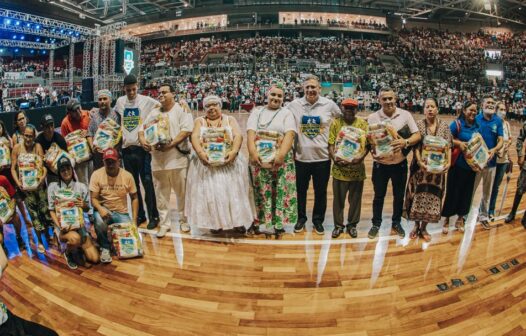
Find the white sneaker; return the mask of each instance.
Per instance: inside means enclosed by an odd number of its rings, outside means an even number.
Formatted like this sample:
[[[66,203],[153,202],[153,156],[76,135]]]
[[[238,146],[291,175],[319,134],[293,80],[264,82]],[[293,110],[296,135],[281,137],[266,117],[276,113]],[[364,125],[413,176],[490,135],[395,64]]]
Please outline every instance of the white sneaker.
[[[180,231],[184,233],[187,233],[191,231],[191,229],[188,223],[185,222],[187,221],[181,221],[179,222],[180,226]]]
[[[100,259],[101,263],[110,263],[112,262],[112,258],[110,252],[110,250],[108,249],[103,248],[101,251],[101,254]]]
[[[157,238],[161,238],[165,237],[166,233],[170,230],[170,228],[166,226],[161,226],[158,231],[156,235]]]

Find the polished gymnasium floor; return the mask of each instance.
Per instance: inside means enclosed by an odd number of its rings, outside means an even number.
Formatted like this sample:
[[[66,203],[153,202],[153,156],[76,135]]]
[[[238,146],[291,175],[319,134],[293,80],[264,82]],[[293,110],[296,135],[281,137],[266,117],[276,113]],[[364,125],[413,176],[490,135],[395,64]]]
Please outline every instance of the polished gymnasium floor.
[[[368,240],[373,194],[371,180],[366,180],[358,238],[342,237],[334,240],[329,236],[332,229],[332,197],[330,189],[324,237],[313,233],[310,221],[305,233],[295,234],[290,226],[282,239],[276,240],[273,236],[241,237],[230,234],[214,237],[204,232],[181,234],[176,230],[163,239],[157,239],[153,232],[142,229],[146,254],[142,259],[121,261],[70,271],[56,248],[50,248],[45,256],[36,253],[31,241],[31,250],[20,253],[13,241],[13,228],[7,224],[5,231],[11,264],[2,279],[0,297],[16,315],[53,327],[62,335],[405,335],[526,335],[526,232],[520,223],[520,216],[511,224],[504,224],[502,218],[510,209],[519,170],[515,167],[500,216],[488,232],[475,223],[477,208],[472,208],[464,235],[452,229],[448,235],[441,235],[441,224],[429,225],[434,240],[428,244],[420,240],[400,239],[390,233],[391,196],[386,199],[384,223],[378,239]],[[371,160],[368,156],[366,163],[369,178],[371,174]],[[519,124],[513,121],[513,134],[517,136]],[[414,224],[403,221],[408,233]],[[245,125],[246,115],[239,115],[240,124]],[[475,195],[475,201],[480,199],[480,188]],[[514,146],[511,152],[516,163]]]

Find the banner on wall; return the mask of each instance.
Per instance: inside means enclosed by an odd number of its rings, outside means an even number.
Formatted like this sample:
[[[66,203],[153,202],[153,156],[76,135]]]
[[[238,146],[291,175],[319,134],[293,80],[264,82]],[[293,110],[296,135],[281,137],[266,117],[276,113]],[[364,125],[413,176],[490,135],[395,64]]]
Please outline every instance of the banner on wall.
[[[10,80],[18,80],[30,78],[34,78],[34,72],[5,72],[4,74],[4,78]]]

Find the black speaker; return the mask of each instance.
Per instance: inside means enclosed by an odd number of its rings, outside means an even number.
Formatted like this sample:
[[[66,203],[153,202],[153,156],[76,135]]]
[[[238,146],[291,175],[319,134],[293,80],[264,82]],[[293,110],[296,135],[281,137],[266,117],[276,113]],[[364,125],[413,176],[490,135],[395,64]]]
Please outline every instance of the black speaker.
[[[115,73],[124,73],[123,63],[124,61],[124,55],[125,41],[121,39],[117,39],[115,42]]]
[[[83,103],[92,102],[94,101],[93,84],[93,78],[86,78],[82,80],[82,85],[81,102]]]

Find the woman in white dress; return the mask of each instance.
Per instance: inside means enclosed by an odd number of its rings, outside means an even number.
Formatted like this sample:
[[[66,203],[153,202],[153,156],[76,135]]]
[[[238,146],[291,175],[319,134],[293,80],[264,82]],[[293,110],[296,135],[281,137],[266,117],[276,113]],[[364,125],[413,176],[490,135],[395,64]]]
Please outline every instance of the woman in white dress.
[[[248,163],[245,157],[239,152],[243,139],[237,121],[232,117],[222,115],[221,107],[222,101],[218,96],[212,95],[204,98],[203,105],[207,115],[195,119],[191,139],[192,145],[197,155],[192,158],[188,172],[186,194],[186,213],[189,225],[202,229],[209,229],[213,234],[232,229],[239,233],[245,233],[247,228],[254,222],[255,213],[250,185]],[[209,156],[210,151],[202,145],[205,136],[212,133],[223,134],[226,151],[223,164],[217,165],[213,163],[214,159]],[[221,145],[223,140],[219,139],[212,146]]]

